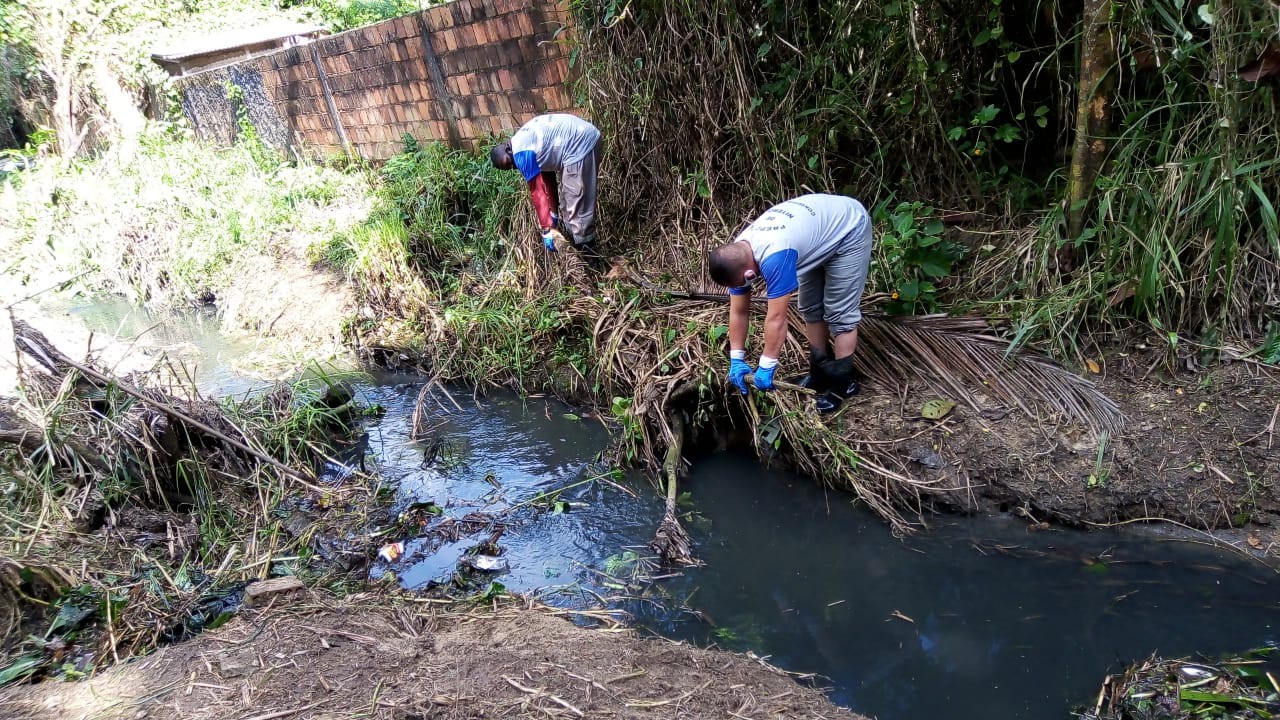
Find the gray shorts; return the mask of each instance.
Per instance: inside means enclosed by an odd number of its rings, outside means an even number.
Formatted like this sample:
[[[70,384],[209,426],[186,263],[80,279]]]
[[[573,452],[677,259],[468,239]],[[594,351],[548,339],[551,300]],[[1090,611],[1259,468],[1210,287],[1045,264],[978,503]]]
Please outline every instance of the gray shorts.
[[[863,232],[845,238],[836,253],[815,269],[799,277],[799,309],[805,322],[826,321],[833,336],[856,330],[862,316],[860,304],[867,278],[872,247],[871,223],[867,223]]]

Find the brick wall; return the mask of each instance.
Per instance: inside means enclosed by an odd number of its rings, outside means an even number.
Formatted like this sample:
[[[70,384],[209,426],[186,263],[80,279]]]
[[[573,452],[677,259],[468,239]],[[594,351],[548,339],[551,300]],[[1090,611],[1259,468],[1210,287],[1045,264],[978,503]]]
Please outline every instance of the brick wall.
[[[514,129],[538,113],[575,111],[574,99],[566,84],[569,68],[565,30],[571,25],[565,0],[458,0],[423,11],[321,39],[311,44],[281,50],[226,67],[181,78],[178,82],[184,110],[200,139],[226,144],[236,137],[238,102],[262,138],[274,145],[310,155],[337,155],[349,150],[366,160],[383,160],[401,151],[406,132],[421,142],[438,140],[458,146],[472,145],[489,134]]]

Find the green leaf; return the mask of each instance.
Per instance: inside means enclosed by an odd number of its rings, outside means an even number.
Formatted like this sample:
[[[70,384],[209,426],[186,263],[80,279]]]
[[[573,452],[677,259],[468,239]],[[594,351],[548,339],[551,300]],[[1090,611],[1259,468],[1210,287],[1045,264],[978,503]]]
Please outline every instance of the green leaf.
[[[899,287],[899,295],[901,300],[908,302],[913,302],[919,297],[920,287],[919,281],[915,280],[909,280],[902,283]]]
[[[1009,63],[1014,63],[1019,60],[1022,53],[1019,51],[1010,51],[1006,57]]]
[[[935,420],[939,420],[947,416],[956,406],[956,402],[952,400],[939,398],[930,400],[924,403],[921,407],[920,414],[927,419]]]
[[[485,602],[490,601],[505,594],[507,589],[503,583],[496,581],[492,581],[486,589],[480,596],[480,601]]]
[[[561,416],[567,420],[576,422],[581,420],[580,416],[573,413],[566,413]]]
[[[940,219],[935,218],[930,220],[926,225],[924,231],[926,235],[936,236],[943,232],[945,227],[943,223]]]
[[[1197,7],[1197,16],[1207,25],[1212,26],[1215,22],[1215,17],[1213,14],[1212,10],[1208,4],[1203,4]]]
[[[572,508],[568,501],[558,500],[553,505],[553,514],[558,515],[567,512]]]
[[[919,267],[922,272],[930,277],[937,278],[943,277],[947,275],[951,272],[951,262],[939,253],[932,253],[921,258],[919,262]]]
[[[0,686],[26,677],[35,671],[42,664],[42,653],[30,653],[19,657],[11,664],[0,670]]]
[[[67,602],[61,606],[50,628],[50,633],[56,632],[60,630],[74,630],[86,619],[94,614],[95,608],[91,605],[82,606]]]
[[[974,47],[979,47],[990,41],[991,37],[991,31],[988,29],[980,32],[974,39],[972,43]]]
[[[974,119],[978,124],[986,125],[995,119],[999,113],[999,108],[993,105],[986,105],[975,114]]]
[[[727,334],[729,328],[725,325],[716,325],[709,330],[708,333],[709,338],[712,343],[716,343]]]
[[[914,216],[909,212],[902,212],[896,213],[892,216],[892,223],[895,231],[899,234],[905,234],[914,227]]]
[[[1180,689],[1180,698],[1182,701],[1216,703],[1215,704],[1247,704],[1251,701],[1247,698],[1239,698],[1234,696],[1216,693],[1185,689]]]

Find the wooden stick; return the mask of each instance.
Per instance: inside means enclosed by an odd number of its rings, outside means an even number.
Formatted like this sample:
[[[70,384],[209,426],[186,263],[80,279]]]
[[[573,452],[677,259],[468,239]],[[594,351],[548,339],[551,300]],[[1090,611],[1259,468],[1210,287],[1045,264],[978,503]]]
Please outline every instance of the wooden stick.
[[[317,701],[305,706],[258,715],[245,719],[248,720],[271,720],[296,714],[314,708],[329,700],[326,699]]]
[[[784,381],[775,381],[772,388],[786,390],[809,396],[814,396],[817,394],[813,389],[804,387],[800,385]],[[754,373],[746,375],[745,379],[746,383],[752,387],[756,387],[755,378]]]

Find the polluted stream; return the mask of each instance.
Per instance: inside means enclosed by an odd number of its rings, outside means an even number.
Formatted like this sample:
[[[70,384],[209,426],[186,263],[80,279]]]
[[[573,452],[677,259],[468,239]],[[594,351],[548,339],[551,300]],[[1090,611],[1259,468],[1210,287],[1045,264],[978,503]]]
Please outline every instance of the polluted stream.
[[[632,583],[663,510],[657,490],[639,474],[617,475],[600,462],[610,433],[599,419],[549,399],[495,392],[479,398],[455,389],[452,402],[435,393],[425,418],[432,431],[421,442],[410,439],[421,377],[364,376],[352,383],[358,399],[386,410],[369,428],[361,445],[394,488],[400,510],[431,508],[430,523],[484,516],[501,519],[442,542],[411,536],[383,539],[403,542],[403,554],[393,562],[375,561],[371,578],[391,572],[404,588],[421,590],[452,582],[469,555],[500,525],[498,570],[463,572],[476,591],[493,582],[560,607],[625,609],[632,625],[664,637],[756,653],[789,672],[808,674],[840,704],[882,720],[934,718],[1066,718],[1072,707],[1091,705],[1104,676],[1144,657],[1231,653],[1280,641],[1280,575],[1254,561],[1192,541],[1147,532],[1035,530],[1012,518],[934,518],[929,529],[902,540],[847,496],[733,452],[697,458],[683,484],[683,522],[704,565],[652,583]],[[242,394],[266,386],[227,369],[241,345],[223,338],[213,322],[160,318],[169,341],[196,346],[201,359],[193,376],[206,392]],[[156,317],[134,318],[117,303],[108,310],[70,310],[96,332],[118,332],[121,327],[155,328]]]

